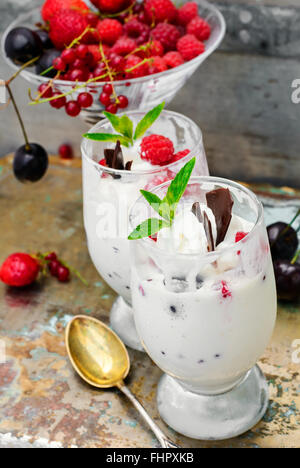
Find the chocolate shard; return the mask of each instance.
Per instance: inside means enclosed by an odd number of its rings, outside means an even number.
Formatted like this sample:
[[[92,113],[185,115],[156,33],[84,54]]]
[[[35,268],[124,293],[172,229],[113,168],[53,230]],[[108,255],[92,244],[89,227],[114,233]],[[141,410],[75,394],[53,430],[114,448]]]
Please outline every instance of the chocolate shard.
[[[206,212],[204,212],[203,223],[204,229],[206,234],[208,245],[208,251],[210,252],[215,250],[212,229],[211,221],[209,219]]]
[[[206,194],[207,205],[212,211],[215,217],[216,223],[217,234],[216,245],[217,246],[223,241],[226,235],[232,216],[232,211],[233,201],[229,189],[220,188],[211,191]]]
[[[125,170],[126,170],[130,171],[133,163],[133,161],[127,161],[125,165]]]
[[[191,210],[192,212],[196,217],[200,223],[203,223],[203,219],[201,211],[200,204],[199,202],[194,202]]]
[[[124,170],[124,159],[121,147],[120,141],[118,140],[116,144],[116,146],[114,150],[114,154],[112,160],[112,168],[115,169],[120,170]]]
[[[114,149],[105,149],[104,152],[105,159],[107,166],[111,168],[112,166],[112,162],[114,154]]]

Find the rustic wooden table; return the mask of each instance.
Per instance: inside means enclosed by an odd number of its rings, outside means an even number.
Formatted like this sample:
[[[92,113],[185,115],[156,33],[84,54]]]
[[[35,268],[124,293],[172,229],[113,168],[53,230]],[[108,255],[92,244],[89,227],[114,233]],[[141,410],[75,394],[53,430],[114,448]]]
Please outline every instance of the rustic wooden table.
[[[0,366],[0,447],[20,446],[33,447],[155,447],[157,442],[134,410],[118,391],[111,390],[99,391],[89,387],[75,375],[68,361],[64,344],[64,328],[73,315],[80,314],[92,315],[106,322],[115,295],[97,274],[88,255],[82,220],[81,172],[78,161],[67,167],[57,164],[57,158],[53,158],[51,167],[46,177],[39,183],[32,185],[22,185],[13,178],[8,160],[0,159],[1,260],[14,251],[42,251],[55,250],[67,261],[79,269],[89,282],[87,288],[74,277],[69,284],[60,284],[51,277],[25,290],[16,290],[0,286],[0,344],[5,342],[6,360]],[[156,406],[155,397],[156,386],[161,372],[145,354],[130,351],[132,366],[128,383],[152,416],[174,441],[184,447],[300,447],[300,364],[292,363],[293,341],[300,338],[300,307],[296,305],[279,305],[277,324],[272,341],[261,360],[260,364],[269,381],[270,395],[269,409],[263,420],[249,432],[232,440],[217,443],[197,441],[183,437],[166,427],[159,417]],[[264,201],[267,221],[283,219],[288,221],[300,203],[300,193],[287,188],[254,187]]]

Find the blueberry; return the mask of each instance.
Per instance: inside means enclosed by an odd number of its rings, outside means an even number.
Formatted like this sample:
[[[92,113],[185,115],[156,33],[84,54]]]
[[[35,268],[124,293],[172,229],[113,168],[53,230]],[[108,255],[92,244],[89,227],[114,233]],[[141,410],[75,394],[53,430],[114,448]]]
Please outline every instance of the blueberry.
[[[43,49],[49,49],[54,48],[54,46],[49,36],[48,32],[42,29],[39,29],[34,31],[39,37],[42,43],[43,47]]]
[[[281,259],[284,260],[291,260],[296,252],[298,245],[298,239],[296,231],[292,227],[287,224],[283,222],[277,222],[268,226],[267,229],[271,250],[273,261]],[[282,233],[285,228],[286,232]]]
[[[14,157],[13,166],[13,170],[16,178],[22,182],[35,182],[41,179],[45,173],[48,167],[48,157],[47,153],[43,147],[38,144],[34,143],[29,143],[29,146],[25,145],[21,146],[16,152]]]
[[[6,55],[11,59],[17,63],[23,64],[32,59],[41,55],[43,47],[42,42],[39,36],[34,32],[27,28],[23,27],[18,27],[11,30],[8,34],[6,38],[4,46]]]
[[[286,300],[294,300],[300,297],[300,264],[292,264],[286,260],[278,260],[274,262],[274,269],[276,281],[277,290],[278,298]]]
[[[44,51],[44,52],[36,64],[36,73],[39,75],[43,72],[50,68],[53,64],[53,60],[61,55],[61,52],[57,50],[53,49],[51,49]],[[48,78],[53,78],[57,74],[57,70],[56,69],[52,69],[42,76],[50,77]]]

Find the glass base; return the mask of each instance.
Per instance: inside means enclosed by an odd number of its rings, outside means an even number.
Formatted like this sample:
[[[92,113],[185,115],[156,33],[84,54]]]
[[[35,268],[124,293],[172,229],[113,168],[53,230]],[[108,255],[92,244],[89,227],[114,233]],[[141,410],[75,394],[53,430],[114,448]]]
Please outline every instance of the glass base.
[[[127,304],[121,296],[119,296],[114,303],[111,310],[110,315],[110,323],[111,327],[121,339],[125,345],[133,349],[144,352],[144,348],[143,348],[137,333],[134,321],[133,312],[132,308]]]
[[[265,377],[258,366],[254,366],[240,383],[229,391],[218,395],[203,395],[190,392],[183,388],[177,380],[165,374],[160,380],[158,387],[157,398],[158,410],[163,420],[176,431],[191,438],[203,440],[222,440],[237,436],[252,428],[263,417],[268,405],[268,387]]]

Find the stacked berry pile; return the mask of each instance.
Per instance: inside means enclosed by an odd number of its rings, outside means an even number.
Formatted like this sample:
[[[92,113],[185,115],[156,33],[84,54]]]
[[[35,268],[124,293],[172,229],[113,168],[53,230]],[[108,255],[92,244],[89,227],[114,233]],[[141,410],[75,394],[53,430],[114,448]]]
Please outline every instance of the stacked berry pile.
[[[76,100],[68,100],[69,94],[63,95],[54,87],[53,79],[57,79],[75,82],[75,89],[79,83],[110,82],[132,79],[166,71],[193,59],[205,51],[205,41],[210,37],[211,31],[210,25],[198,15],[198,8],[196,2],[188,2],[179,8],[175,7],[171,0],[146,0],[142,2],[135,0],[91,0],[98,11],[91,11],[82,0],[45,0],[41,12],[43,22],[38,30],[32,31],[27,28],[17,28],[8,35],[6,43],[6,54],[17,62],[22,63],[36,56],[41,56],[36,64],[36,72],[50,78],[49,83],[40,86],[37,100],[48,100],[53,107],[58,109],[64,107],[68,115],[76,117],[83,108],[91,107],[97,98],[105,109],[113,113],[128,106],[128,99],[122,95],[118,96],[113,87],[103,89],[99,96],[94,96],[92,87],[88,88]]]

